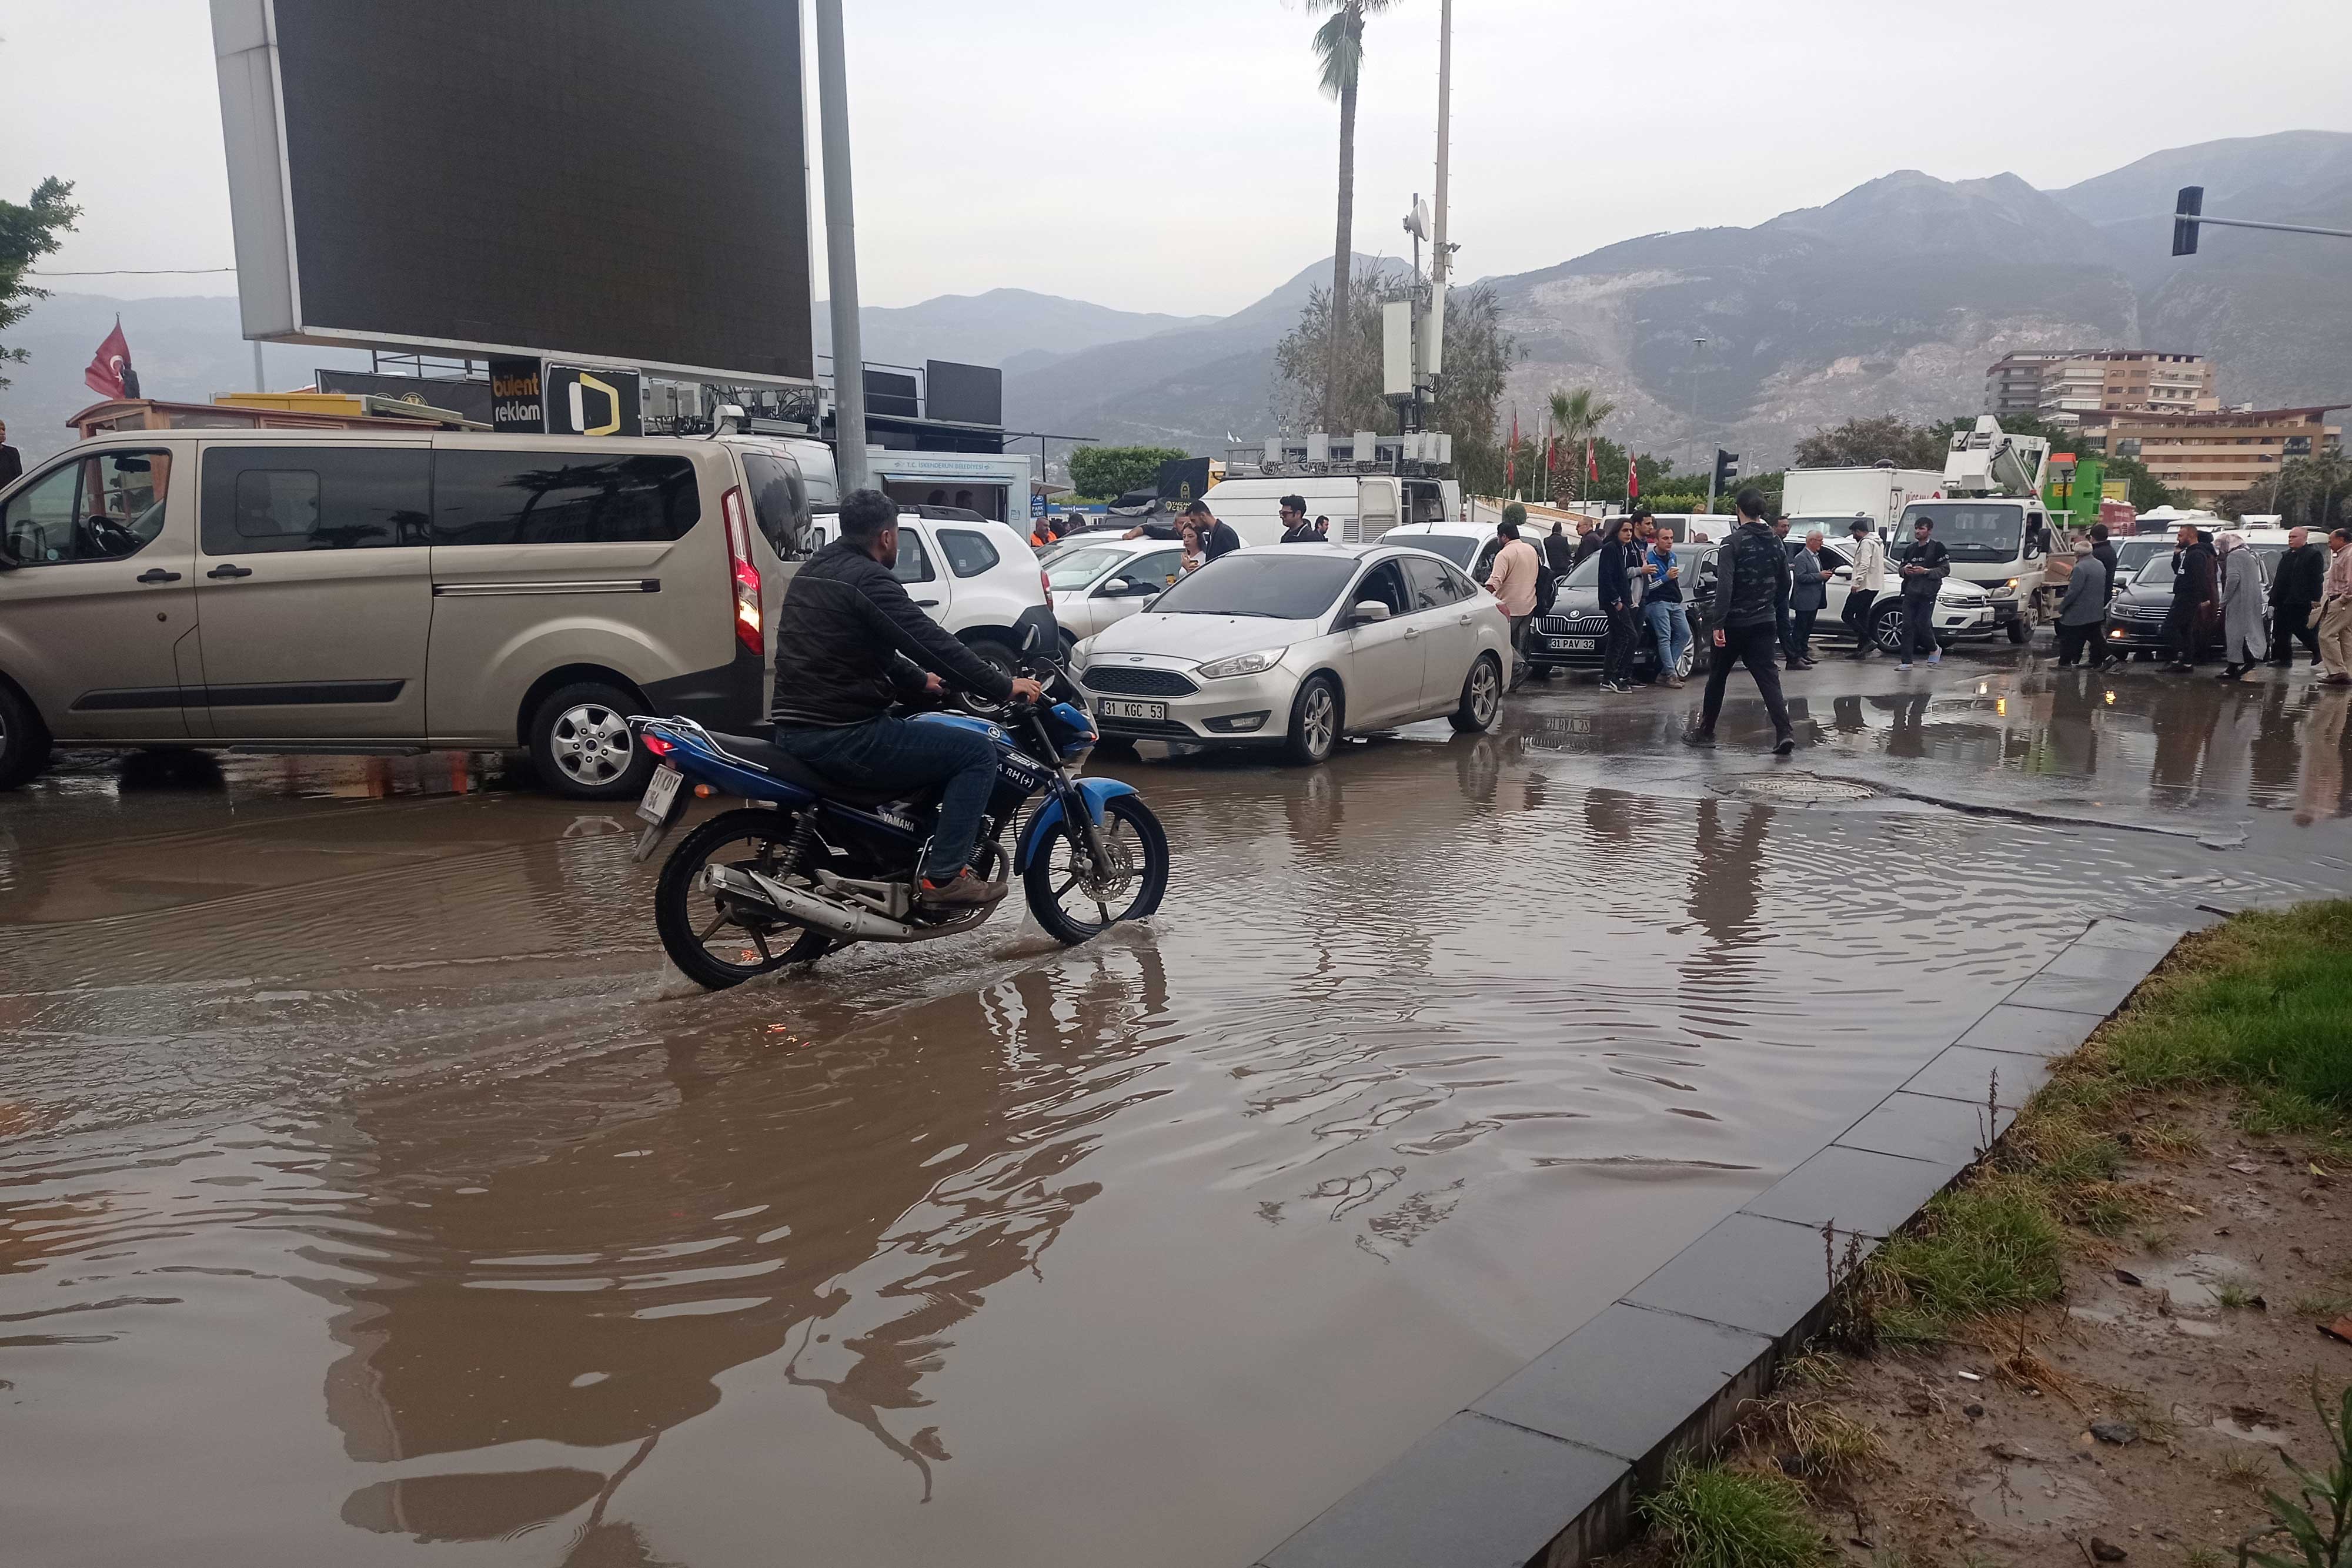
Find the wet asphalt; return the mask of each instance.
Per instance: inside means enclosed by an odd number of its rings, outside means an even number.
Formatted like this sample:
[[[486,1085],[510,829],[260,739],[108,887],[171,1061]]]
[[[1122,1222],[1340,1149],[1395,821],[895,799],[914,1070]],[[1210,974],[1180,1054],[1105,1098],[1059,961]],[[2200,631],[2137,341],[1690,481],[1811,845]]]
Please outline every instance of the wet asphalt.
[[[2045,649],[1963,649],[1935,671],[1832,661],[1789,679],[1801,749],[1781,761],[1742,674],[1711,751],[1678,744],[1697,694],[1532,683],[1485,737],[1429,725],[1351,744],[1319,770],[1233,756],[1106,759],[1168,822],[1176,870],[1160,918],[1066,951],[1006,909],[967,939],[834,956],[808,975],[707,997],[665,969],[626,810],[544,798],[496,758],[183,759],[84,755],[0,804],[0,1372],[11,1550],[37,1563],[678,1563],[1244,1564],[1805,1156],[2098,915],[2161,920],[2352,887],[2346,693],[2266,670],[2234,686],[2137,664],[2101,674],[2052,669]]]

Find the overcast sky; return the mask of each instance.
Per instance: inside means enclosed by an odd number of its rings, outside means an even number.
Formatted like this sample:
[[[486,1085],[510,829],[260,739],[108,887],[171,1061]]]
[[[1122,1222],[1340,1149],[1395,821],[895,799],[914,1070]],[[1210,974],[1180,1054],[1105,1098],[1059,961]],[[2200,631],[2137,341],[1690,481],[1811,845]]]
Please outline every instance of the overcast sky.
[[[2352,2],[2293,0],[2219,12],[2206,0],[2086,0],[2067,7],[2000,0],[1942,6],[1874,0],[1653,0],[1635,5],[1538,0],[1460,0],[1455,7],[1453,224],[1462,277],[1528,271],[1648,231],[1755,223],[1904,166],[1958,180],[2011,171],[2044,188],[2072,183],[2170,145],[2304,127],[2352,131]],[[1246,304],[1331,248],[1337,107],[1318,93],[1308,43],[1317,17],[1293,0],[848,0],[847,26],[863,298],[884,306],[1011,285],[1139,310],[1223,314]],[[7,0],[0,7],[0,191],[17,201],[44,174],[73,179],[86,215],[50,268],[222,267],[233,260],[208,9],[203,0]],[[1433,186],[1437,0],[1407,0],[1370,24],[1358,150],[1356,248],[1403,252],[1400,221],[1413,193]],[[51,287],[123,295],[236,291],[227,273],[206,277],[52,278]]]

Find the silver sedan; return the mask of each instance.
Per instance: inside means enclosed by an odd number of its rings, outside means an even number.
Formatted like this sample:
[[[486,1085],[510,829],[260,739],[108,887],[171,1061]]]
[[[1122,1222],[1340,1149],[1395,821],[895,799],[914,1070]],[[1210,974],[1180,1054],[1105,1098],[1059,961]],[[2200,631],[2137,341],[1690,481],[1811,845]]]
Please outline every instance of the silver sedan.
[[[1279,746],[1297,762],[1320,762],[1343,735],[1445,716],[1465,733],[1491,728],[1510,673],[1508,622],[1498,602],[1448,561],[1423,549],[1376,547],[1360,551],[1326,545],[1289,545],[1234,551],[1184,578],[1139,612],[1078,643],[1072,660],[1105,737],[1192,744]]]

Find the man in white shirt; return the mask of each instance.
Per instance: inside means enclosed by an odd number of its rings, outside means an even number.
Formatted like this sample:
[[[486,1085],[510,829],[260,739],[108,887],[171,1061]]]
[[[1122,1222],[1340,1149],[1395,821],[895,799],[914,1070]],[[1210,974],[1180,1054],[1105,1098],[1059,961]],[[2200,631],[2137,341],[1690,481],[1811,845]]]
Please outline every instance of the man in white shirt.
[[[1849,657],[1859,660],[1880,654],[1870,634],[1870,611],[1884,584],[1885,555],[1884,544],[1866,518],[1858,515],[1850,526],[1850,542],[1846,551],[1852,562],[1852,574],[1846,601],[1840,615],[1843,622],[1855,637],[1856,646]]]

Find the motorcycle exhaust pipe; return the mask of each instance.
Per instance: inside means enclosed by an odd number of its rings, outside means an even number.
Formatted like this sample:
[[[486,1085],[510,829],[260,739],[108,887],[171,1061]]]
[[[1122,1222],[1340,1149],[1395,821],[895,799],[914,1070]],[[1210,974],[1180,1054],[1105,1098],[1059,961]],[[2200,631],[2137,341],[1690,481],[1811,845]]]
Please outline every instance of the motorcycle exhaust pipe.
[[[972,919],[919,925],[899,922],[876,913],[838,904],[753,873],[720,865],[707,865],[703,873],[707,891],[723,893],[772,908],[782,916],[803,925],[845,940],[902,943],[922,941],[967,930],[985,916],[991,906],[977,907]]]

